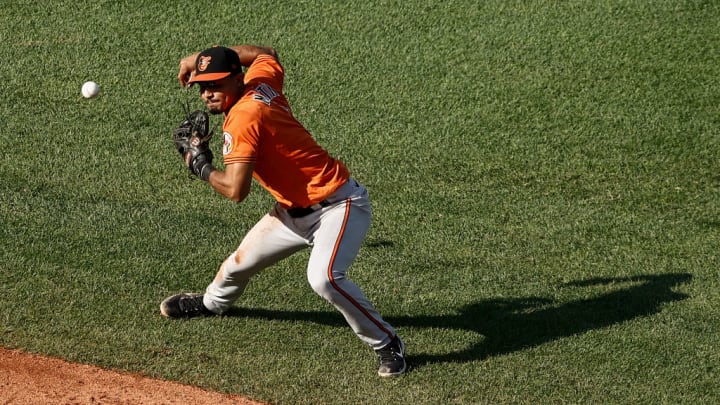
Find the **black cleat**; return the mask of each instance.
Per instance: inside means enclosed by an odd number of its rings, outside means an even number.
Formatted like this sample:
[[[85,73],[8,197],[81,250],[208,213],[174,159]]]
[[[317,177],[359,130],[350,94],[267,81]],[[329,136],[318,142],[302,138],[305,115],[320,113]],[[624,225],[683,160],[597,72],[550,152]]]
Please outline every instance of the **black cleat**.
[[[383,377],[391,377],[403,374],[406,370],[405,351],[405,347],[404,342],[397,336],[387,345],[380,349],[376,350],[379,365],[378,374]]]
[[[203,303],[203,294],[178,294],[167,298],[160,304],[160,311],[163,316],[170,318],[191,318],[212,316],[217,315],[205,307]]]

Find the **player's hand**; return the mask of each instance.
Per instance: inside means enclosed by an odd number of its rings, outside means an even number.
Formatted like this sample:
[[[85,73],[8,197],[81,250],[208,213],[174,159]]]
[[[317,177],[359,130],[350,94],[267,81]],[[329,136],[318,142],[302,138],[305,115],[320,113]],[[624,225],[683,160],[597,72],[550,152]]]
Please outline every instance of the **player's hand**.
[[[186,87],[194,72],[195,68],[196,55],[194,54],[184,58],[180,60],[179,71],[178,76],[177,76],[181,86]]]
[[[211,172],[216,169],[212,166],[213,155],[209,147],[209,142],[213,135],[209,130],[209,118],[207,113],[203,111],[197,110],[186,116],[182,122],[173,132],[173,141],[177,150],[183,159],[190,172],[203,180],[208,181]]]

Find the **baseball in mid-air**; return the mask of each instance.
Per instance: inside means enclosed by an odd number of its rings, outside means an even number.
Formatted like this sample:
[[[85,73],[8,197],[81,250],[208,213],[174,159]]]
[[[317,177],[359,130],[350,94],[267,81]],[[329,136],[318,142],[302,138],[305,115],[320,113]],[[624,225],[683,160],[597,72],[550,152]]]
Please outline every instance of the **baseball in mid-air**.
[[[96,82],[92,81],[86,81],[82,86],[81,91],[82,95],[86,98],[92,98],[96,96],[97,96],[100,91],[100,87]]]

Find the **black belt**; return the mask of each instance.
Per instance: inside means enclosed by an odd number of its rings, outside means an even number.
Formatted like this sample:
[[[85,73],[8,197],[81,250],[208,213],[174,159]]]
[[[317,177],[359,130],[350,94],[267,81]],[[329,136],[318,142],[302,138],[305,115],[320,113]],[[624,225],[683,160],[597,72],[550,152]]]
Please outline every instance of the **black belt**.
[[[308,207],[301,207],[291,208],[286,210],[289,215],[293,218],[301,218],[306,216],[324,207],[331,205],[330,201],[324,200],[316,204],[312,205]]]

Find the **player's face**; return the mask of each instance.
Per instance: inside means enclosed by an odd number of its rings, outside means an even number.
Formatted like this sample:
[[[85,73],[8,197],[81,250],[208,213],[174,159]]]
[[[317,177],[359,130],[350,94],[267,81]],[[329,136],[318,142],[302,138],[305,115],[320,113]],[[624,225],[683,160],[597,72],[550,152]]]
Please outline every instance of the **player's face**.
[[[243,86],[243,78],[241,74],[216,81],[202,82],[198,82],[200,89],[200,96],[206,104],[209,112],[213,114],[220,114],[229,110],[240,97]]]

